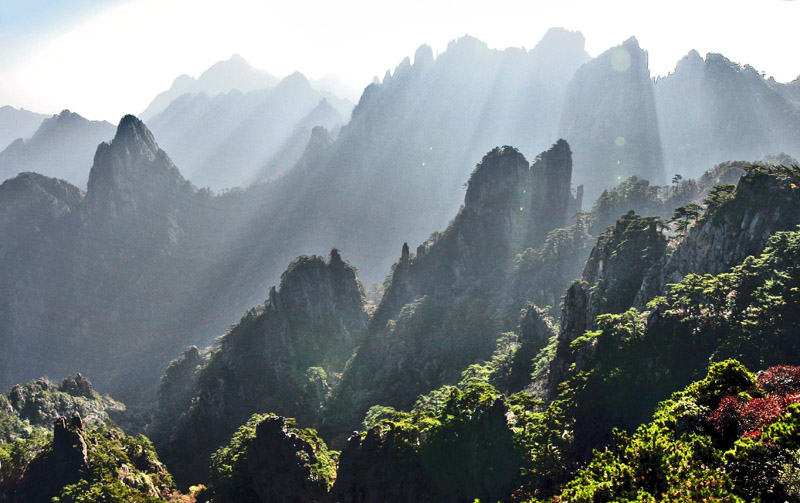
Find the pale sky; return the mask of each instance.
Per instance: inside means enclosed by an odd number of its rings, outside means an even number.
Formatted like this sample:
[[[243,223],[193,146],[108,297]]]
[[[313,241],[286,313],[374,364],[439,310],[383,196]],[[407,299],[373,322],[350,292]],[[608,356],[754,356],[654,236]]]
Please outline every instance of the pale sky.
[[[533,48],[549,27],[558,26],[583,32],[589,54],[594,56],[634,35],[648,52],[652,76],[668,74],[681,57],[694,48],[702,55],[716,51],[736,62],[750,65],[781,82],[790,81],[800,75],[800,40],[796,34],[800,23],[800,1],[786,0],[493,0],[411,0],[382,2],[375,0],[226,0],[0,0],[0,103],[44,113],[56,113],[65,107],[86,117],[117,122],[124,113],[140,113],[157,93],[167,89],[180,73],[196,76],[214,63],[238,53],[255,66],[280,77],[297,70],[314,79],[333,73],[358,90],[396,65],[424,42],[432,46],[435,54],[444,50],[449,41],[469,33],[494,48],[517,47]]]

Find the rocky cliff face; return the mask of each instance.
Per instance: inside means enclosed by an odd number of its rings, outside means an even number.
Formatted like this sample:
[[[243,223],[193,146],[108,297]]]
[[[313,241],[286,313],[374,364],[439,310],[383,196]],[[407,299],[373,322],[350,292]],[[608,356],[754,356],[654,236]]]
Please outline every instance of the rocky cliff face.
[[[98,148],[86,195],[76,204],[67,204],[54,215],[46,233],[26,242],[24,250],[7,257],[0,282],[9,300],[0,310],[0,336],[7,348],[3,379],[13,383],[43,374],[64,374],[77,370],[92,374],[108,391],[109,377],[128,373],[142,377],[141,364],[133,355],[150,353],[156,348],[176,344],[163,330],[166,319],[155,311],[184,302],[186,295],[179,292],[192,280],[182,259],[189,244],[182,236],[189,220],[204,217],[196,189],[184,181],[165,153],[158,148],[151,135],[137,119],[129,116],[122,119],[115,140]],[[51,193],[80,194],[58,182],[50,181]],[[163,362],[151,357],[144,365],[163,368]],[[61,197],[66,201],[77,199],[77,195]],[[36,178],[39,186],[47,185],[42,178]],[[36,215],[35,211],[27,211],[22,217]],[[18,226],[25,221],[18,218],[12,224]]]
[[[588,330],[594,329],[596,315],[608,313],[620,313],[631,307],[643,287],[646,277],[654,273],[650,270],[660,265],[666,251],[667,242],[657,218],[645,218],[637,216],[632,211],[617,222],[615,226],[599,237],[596,245],[592,250],[583,272],[581,280],[573,283],[567,291],[563,301],[555,355],[546,376],[545,395],[551,398],[555,397],[558,385],[571,371],[569,367],[573,362],[570,344]],[[660,292],[651,288],[647,290],[652,296]]]
[[[677,64],[674,72],[655,83],[655,96],[667,172],[696,176],[709,166],[730,159],[758,160],[769,154],[783,152],[800,153],[800,104],[786,93],[782,85],[767,79],[750,66],[741,66],[718,54],[707,54],[704,60],[696,51],[692,51]]]
[[[575,181],[586,186],[588,200],[593,200],[603,188],[610,187],[632,175],[640,176],[654,183],[662,183],[665,179],[663,157],[652,82],[650,78],[646,52],[640,48],[635,38],[631,38],[587,63],[578,70],[569,85],[560,119],[559,135],[567,140],[574,149]]]
[[[65,181],[46,177],[35,173],[23,173],[0,184],[0,236],[4,236],[0,244],[0,258],[9,253],[42,233],[50,232],[56,222],[69,213],[76,210],[84,195],[81,190]]]
[[[710,205],[691,227],[685,237],[673,237],[676,241],[669,248],[656,220],[629,215],[619,220],[615,228],[600,237],[584,270],[582,281],[571,285],[564,299],[556,354],[551,363],[548,378],[548,396],[554,397],[557,385],[570,373],[582,370],[580,365],[570,371],[571,364],[588,359],[588,354],[574,354],[569,345],[588,330],[595,329],[595,316],[605,313],[620,313],[631,307],[644,308],[648,301],[664,293],[669,284],[677,283],[688,274],[719,274],[744,261],[748,256],[761,254],[770,237],[778,231],[794,229],[800,222],[800,207],[794,175],[765,168],[758,168],[742,176],[734,192],[727,198]],[[593,346],[587,344],[586,351],[592,351]]]
[[[507,418],[508,407],[502,398],[475,405],[454,421],[426,433],[422,433],[411,428],[406,431],[386,425],[377,426],[364,433],[351,435],[341,454],[337,476],[332,492],[333,500],[344,503],[376,503],[386,501],[424,502],[429,501],[457,502],[478,499],[482,501],[500,501],[506,499],[514,487],[517,456]]]
[[[43,441],[25,441],[14,447],[26,450],[24,456],[5,457],[4,474],[11,474],[8,478],[0,479],[0,500],[11,503],[66,501],[97,501],[99,497],[116,501],[163,501],[181,496],[174,488],[171,478],[163,464],[159,462],[151,445],[144,437],[129,437],[119,430],[106,426],[86,427],[80,415],[74,414],[69,418],[60,416],[52,423],[53,435]]]
[[[132,241],[162,241],[162,246],[176,237],[180,206],[194,195],[196,189],[185,180],[165,152],[159,148],[149,130],[135,117],[128,115],[121,120],[114,140],[110,143],[103,143],[97,148],[94,165],[89,178],[86,202],[82,207],[84,224],[97,227],[102,232],[115,232]]]
[[[192,482],[207,469],[210,454],[230,436],[253,413],[267,411],[298,418],[302,424],[312,425],[319,421],[319,409],[329,389],[329,379],[335,379],[360,342],[368,319],[364,309],[363,289],[352,268],[333,250],[327,263],[320,257],[301,257],[292,263],[283,275],[279,290],[272,289],[265,304],[251,311],[221,339],[219,347],[199,373],[190,409],[177,423],[167,422],[155,425],[153,433],[167,460],[176,464],[175,474],[180,482]],[[161,418],[175,418],[167,414]]]
[[[573,198],[569,191],[571,173],[570,150],[565,141],[559,141],[529,165],[522,154],[512,147],[496,148],[483,157],[470,178],[463,207],[447,229],[419,246],[414,256],[405,244],[383,298],[371,320],[369,332],[356,357],[346,370],[341,384],[327,408],[333,417],[328,435],[338,433],[355,423],[369,406],[377,403],[405,408],[410,406],[417,395],[458,379],[461,371],[469,364],[489,357],[502,330],[512,330],[519,321],[505,288],[514,272],[514,258],[530,246],[541,246],[541,236],[567,220],[566,210]],[[554,199],[559,195],[566,196],[566,201]]]
[[[498,145],[513,145],[525,152],[542,152],[556,139],[557,126],[565,85],[576,69],[588,59],[581,34],[552,29],[535,49],[495,51],[470,36],[451,43],[445,52],[434,59],[430,47],[420,47],[413,62],[403,62],[382,81],[367,87],[351,118],[312,175],[298,174],[296,186],[302,188],[278,196],[277,210],[287,217],[281,233],[295,235],[299,242],[334,244],[356,263],[366,284],[381,282],[403,242],[422,243],[434,230],[446,228],[464,198],[463,186],[477,158]],[[303,235],[297,235],[298,221],[291,217],[304,214]],[[337,208],[336,217],[330,212],[331,207]]]
[[[74,415],[69,420],[63,416],[54,420],[53,431],[52,450],[35,458],[26,469],[21,481],[10,493],[8,501],[15,503],[20,502],[45,503],[50,502],[53,497],[58,496],[61,489],[66,485],[78,482],[88,465],[87,446],[83,422],[79,415]]]
[[[227,449],[239,449],[239,459],[233,462],[230,472],[214,474],[208,491],[200,496],[215,501],[235,501],[245,503],[291,502],[302,503],[321,503],[330,501],[329,492],[335,476],[335,462],[330,452],[312,430],[297,429],[293,420],[270,414],[253,418],[259,420],[253,431],[245,433],[246,438],[241,445],[231,445]]]
[[[800,199],[797,192],[797,180],[774,175],[769,175],[760,170],[755,170],[740,179],[733,197],[721,206],[707,210],[705,215],[689,231],[687,236],[668,257],[661,271],[657,284],[662,291],[670,283],[675,283],[689,273],[706,274],[718,274],[743,261],[747,256],[756,255],[762,252],[772,234],[782,230],[793,230],[800,222]],[[638,299],[643,299],[646,295],[640,294]]]
[[[90,121],[75,113],[66,110],[45,120],[33,136],[25,140],[21,138],[17,140],[0,153],[0,181],[10,178],[22,172],[34,171],[40,174],[66,180],[79,187],[85,187],[92,163],[92,157],[98,144],[112,138],[114,134],[114,125],[104,121]]]

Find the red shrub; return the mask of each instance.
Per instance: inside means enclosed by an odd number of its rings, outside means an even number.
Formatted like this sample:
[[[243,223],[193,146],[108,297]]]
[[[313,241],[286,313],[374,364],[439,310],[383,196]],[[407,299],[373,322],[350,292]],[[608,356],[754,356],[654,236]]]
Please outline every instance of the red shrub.
[[[740,401],[737,396],[729,396],[722,399],[716,410],[706,418],[721,437],[729,436],[738,434],[739,424],[739,413]]]
[[[762,429],[775,421],[785,411],[785,401],[783,397],[771,395],[765,398],[755,398],[741,404],[738,409],[739,421],[739,430],[744,436],[755,439],[760,437]]]

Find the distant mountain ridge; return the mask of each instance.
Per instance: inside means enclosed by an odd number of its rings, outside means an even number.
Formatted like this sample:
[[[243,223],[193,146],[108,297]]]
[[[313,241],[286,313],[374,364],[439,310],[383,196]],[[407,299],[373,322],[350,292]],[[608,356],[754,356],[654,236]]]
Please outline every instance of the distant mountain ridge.
[[[730,159],[760,159],[767,155],[786,152],[796,156],[800,148],[800,96],[797,83],[781,84],[765,77],[749,65],[741,66],[718,54],[709,53],[704,60],[696,51],[692,51],[676,64],[675,71],[664,78],[658,79],[654,87],[665,164],[669,173],[681,173],[687,176],[698,176],[708,166]]]
[[[195,94],[204,93],[211,97],[236,89],[244,93],[254,90],[272,87],[278,83],[279,79],[264,71],[256,69],[238,54],[234,54],[230,59],[216,63],[206,70],[196,79],[186,74],[179,75],[173,82],[169,90],[160,93],[140,115],[143,120],[148,120],[167,108],[171,102],[183,95],[189,93]]]
[[[207,186],[215,190],[245,186],[291,168],[300,156],[314,126],[322,126],[331,131],[338,130],[349,115],[351,106],[348,102],[313,88],[302,74],[296,72],[283,79],[273,87],[243,93],[237,90],[213,96],[209,94],[184,94],[147,122],[162,145],[171,155],[187,177],[199,186]]]
[[[203,345],[236,321],[245,309],[261,303],[287,263],[302,255],[320,254],[335,247],[358,269],[361,281],[372,286],[386,277],[403,242],[422,243],[457,214],[476,158],[500,145],[519,144],[528,152],[542,152],[556,139],[569,89],[591,89],[591,78],[575,80],[578,72],[603,76],[612,70],[623,78],[616,86],[597,87],[598,104],[613,110],[621,89],[639,89],[638,103],[647,103],[650,78],[644,79],[646,54],[632,44],[628,72],[613,69],[616,47],[603,58],[590,60],[581,34],[555,28],[532,50],[493,50],[470,36],[454,42],[435,59],[429,46],[418,48],[413,63],[407,58],[381,82],[367,87],[350,121],[337,135],[315,126],[296,166],[265,182],[219,194],[197,187],[184,177],[144,124],[130,115],[122,120],[112,143],[98,148],[85,196],[79,189],[25,175],[8,185],[35,202],[29,209],[15,202],[3,232],[25,234],[24,242],[3,239],[14,247],[0,263],[0,334],[7,349],[2,356],[0,380],[16,381],[74,371],[78,360],[101,387],[112,390],[153,389],[153,374],[189,344]],[[560,201],[576,201],[567,205],[567,219],[580,211],[579,173],[594,174],[576,161],[570,183],[559,186]],[[569,104],[577,131],[593,141],[580,117],[591,117],[594,101],[581,99]],[[627,141],[634,169],[652,168],[645,160],[650,143]],[[315,97],[301,74],[286,81],[286,93]],[[637,121],[616,117],[621,127],[644,123],[646,133],[653,130],[652,108],[646,109]],[[264,138],[237,136],[221,157],[221,163],[235,154],[238,147]],[[256,93],[218,95],[219,100],[260,96]],[[292,157],[300,151],[302,133],[291,140]],[[50,347],[52,356],[45,360],[38,357],[40,346]],[[612,131],[603,131],[599,141],[617,141]],[[128,359],[140,357],[151,367],[133,366]],[[308,99],[310,109],[325,112],[325,106]],[[586,142],[569,143],[576,157]],[[614,148],[597,157],[616,161]],[[538,295],[558,301],[551,291]],[[240,116],[230,120],[238,128]]]
[[[10,143],[19,138],[26,138],[30,137],[48,116],[36,113],[23,109],[18,109],[8,106],[2,106],[0,109],[0,149],[5,149]]]
[[[33,172],[66,180],[79,187],[85,187],[88,178],[94,152],[98,144],[113,138],[115,127],[106,121],[90,121],[67,109],[58,114],[44,120],[34,135],[24,140],[20,137],[0,153],[0,180],[8,179],[22,172]]]

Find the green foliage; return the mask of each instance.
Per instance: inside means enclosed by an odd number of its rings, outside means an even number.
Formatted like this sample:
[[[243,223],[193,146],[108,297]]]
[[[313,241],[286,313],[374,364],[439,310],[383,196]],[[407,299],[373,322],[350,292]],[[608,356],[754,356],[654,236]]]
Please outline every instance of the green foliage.
[[[665,426],[680,434],[691,432],[699,434],[710,425],[705,418],[716,410],[721,398],[746,392],[760,397],[754,376],[742,364],[727,359],[736,358],[746,365],[758,368],[800,360],[800,341],[795,337],[800,325],[800,231],[775,233],[761,256],[749,258],[729,272],[714,276],[689,275],[647,306],[650,313],[640,313],[635,310],[598,316],[596,330],[587,332],[572,342],[566,355],[571,375],[560,387],[558,397],[545,411],[556,430],[536,425],[532,445],[552,443],[563,453],[560,459],[547,461],[546,453],[532,464],[534,473],[538,463],[566,467],[572,462],[588,459],[592,449],[599,448],[612,441],[611,433],[613,426],[632,432],[650,415],[657,402],[668,397],[672,391],[688,384],[712,361],[722,362],[711,367],[708,377],[692,385],[661,406],[655,417]],[[563,476],[549,482],[541,479],[530,486],[543,491],[565,481]],[[776,423],[770,431],[786,430],[785,438],[791,438],[792,424]],[[559,432],[569,440],[558,444]],[[786,448],[800,447],[786,440]],[[714,441],[724,445],[725,439],[715,437]]]
[[[600,238],[586,266],[583,278],[593,283],[590,290],[594,309],[600,313],[619,313],[632,305],[643,284],[646,273],[664,257],[667,241],[662,232],[665,223],[658,217],[641,217],[630,211],[617,221],[616,225],[604,233]]]
[[[51,430],[53,421],[59,416],[68,417],[75,413],[81,415],[89,425],[100,425],[109,420],[109,413],[118,413],[125,410],[125,406],[106,395],[100,395],[91,389],[91,383],[78,374],[66,378],[60,383],[55,383],[47,378],[36,379],[25,384],[12,387],[7,396],[0,395],[0,443],[13,441],[14,439],[27,437],[35,431],[43,434]]]
[[[418,402],[418,407],[408,413],[397,413],[375,425],[369,435],[379,432],[376,438],[381,438],[390,459],[403,460],[403,466],[409,466],[416,478],[407,483],[426,489],[425,498],[437,499],[445,495],[460,500],[472,500],[476,498],[487,501],[504,500],[521,481],[524,453],[516,427],[516,418],[525,406],[533,407],[532,401],[506,399],[491,385],[479,379],[468,379],[463,388],[449,387],[443,403],[426,408],[421,405],[429,402]],[[396,476],[407,477],[412,473],[403,473]]]
[[[9,486],[13,487],[18,482],[25,472],[33,459],[41,453],[49,449],[52,438],[52,434],[43,432],[37,429],[31,432],[29,436],[15,440],[9,443],[0,443],[0,496],[2,496],[3,488]]]
[[[310,470],[310,478],[315,481],[322,482],[325,486],[327,490],[331,489],[336,478],[339,452],[328,449],[325,443],[313,429],[298,429],[291,423],[293,432],[311,445],[314,455],[313,459],[309,459],[304,453],[299,453]]]
[[[159,461],[151,442],[144,436],[129,436],[112,427],[99,426],[86,430],[70,427],[68,435],[74,435],[86,448],[86,463],[82,463],[80,449],[77,457],[63,453],[64,445],[57,453],[53,443],[53,434],[41,434],[37,428],[28,437],[0,446],[0,500],[20,493],[29,496],[42,494],[48,497],[52,494],[54,503],[122,503],[126,502],[147,503],[164,502],[173,497],[183,497],[174,488],[173,480],[163,464]],[[184,499],[185,503],[191,503],[192,499]]]
[[[722,185],[716,186],[710,190],[707,196],[703,201],[703,203],[706,207],[708,212],[713,212],[724,205],[731,200],[737,187],[731,184]]]
[[[242,465],[245,461],[247,448],[256,436],[256,426],[268,416],[266,415],[255,414],[249,418],[247,422],[236,430],[228,444],[221,447],[211,455],[211,459],[209,480],[211,484],[219,484],[232,479],[238,476],[243,472]]]
[[[88,503],[93,502],[114,503],[131,502],[154,503],[163,501],[174,489],[174,482],[163,464],[158,460],[156,452],[149,440],[142,435],[129,436],[113,428],[99,427],[87,432],[88,458],[88,468],[83,471],[79,482],[64,487],[53,503]]]
[[[586,503],[619,501],[642,502],[667,501],[743,501],[731,493],[731,484],[725,474],[707,468],[719,463],[719,454],[714,452],[707,439],[696,436],[677,439],[671,431],[652,423],[639,428],[631,438],[617,431],[614,449],[596,454],[590,465],[579,474],[554,501]]]
[[[650,215],[661,215],[663,211],[663,203],[659,193],[660,187],[650,185],[649,181],[633,176],[611,189],[605,190],[595,202],[591,211],[593,221],[589,231],[593,234],[598,234],[611,225],[621,216],[632,210],[639,214]]]
[[[747,173],[748,176],[754,177],[773,176],[781,179],[788,180],[796,185],[800,184],[800,166],[796,165],[788,166],[783,165],[761,164],[755,164],[744,167],[744,169]]]
[[[379,405],[373,405],[367,412],[361,426],[364,431],[371,429],[381,423],[382,421],[394,418],[398,412],[392,407],[387,407]]]
[[[252,469],[247,462],[256,441],[259,425],[268,420],[278,420],[282,426],[282,433],[288,443],[277,448],[273,454],[278,457],[270,463],[289,465],[281,468],[283,475],[287,477],[285,483],[302,485],[303,481],[292,477],[292,475],[303,477],[321,486],[326,491],[331,488],[336,477],[338,452],[329,450],[323,441],[313,429],[297,429],[294,419],[288,418],[284,419],[272,414],[254,414],[247,422],[236,430],[229,443],[212,454],[209,481],[209,493],[225,500],[249,501],[255,498],[252,483]],[[295,436],[310,444],[311,452],[301,449],[289,454],[296,457],[308,472],[291,473],[287,470],[295,469],[295,462],[291,459],[284,459],[280,457],[287,455],[286,449],[292,449],[291,438]]]
[[[762,434],[762,438],[771,443],[793,450],[800,448],[800,404],[793,404],[788,406],[786,414],[778,421],[769,426]]]
[[[779,452],[771,443],[761,443],[741,438],[727,453],[708,422],[709,412],[727,397],[759,392],[755,376],[735,359],[711,365],[705,378],[691,384],[658,406],[651,422],[638,427],[632,437],[615,430],[613,448],[595,452],[591,462],[569,482],[561,495],[553,498],[554,502],[665,501],[783,501],[787,496],[782,478],[789,460],[783,451]]]
[[[571,281],[580,276],[584,265],[589,255],[594,240],[588,232],[587,218],[580,216],[575,224],[566,228],[556,229],[548,233],[543,244],[538,248],[529,248],[515,257],[514,264],[513,291],[516,302],[512,304],[511,311],[518,312],[526,302],[531,302],[538,306],[549,306],[548,313],[552,316],[557,317],[561,297]]]

